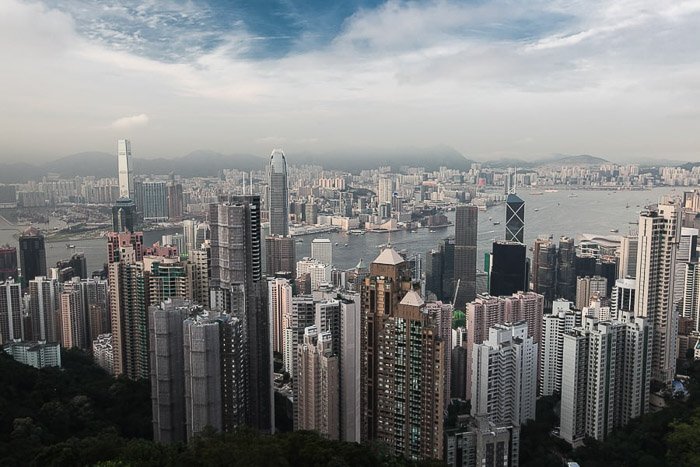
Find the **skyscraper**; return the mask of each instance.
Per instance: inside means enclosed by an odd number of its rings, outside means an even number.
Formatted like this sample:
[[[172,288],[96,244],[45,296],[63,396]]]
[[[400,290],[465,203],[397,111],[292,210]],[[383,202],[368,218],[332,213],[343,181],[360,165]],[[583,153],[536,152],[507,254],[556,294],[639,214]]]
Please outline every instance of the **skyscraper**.
[[[131,149],[131,145],[130,141],[126,139],[118,140],[118,147],[117,151],[118,159],[118,171],[119,193],[120,198],[134,199],[134,188],[133,173]]]
[[[474,299],[476,288],[476,269],[478,218],[478,207],[471,205],[461,205],[456,207],[455,224],[454,281],[454,287],[456,287],[459,280],[459,288],[455,294],[455,301],[454,305],[456,309],[463,309],[467,303]]]
[[[524,244],[513,242],[495,241],[492,247],[492,257],[490,277],[490,294],[495,296],[510,295],[519,291],[527,291],[527,284],[528,280],[526,254],[526,248]]]
[[[136,207],[133,201],[127,198],[120,198],[112,208],[112,216],[113,232],[134,232],[136,219]]]
[[[557,262],[557,295],[571,301],[575,301],[576,297],[576,280],[577,274],[575,268],[575,252],[574,239],[566,236],[561,236],[559,242]]]
[[[142,204],[138,206],[142,214],[144,219],[158,221],[163,221],[167,220],[169,216],[168,195],[168,187],[166,181],[146,181],[141,184],[143,195],[143,200]]]
[[[268,294],[269,314],[272,320],[272,337],[273,351],[282,354],[284,353],[284,318],[291,313],[292,299],[292,288],[289,280],[281,278],[275,278],[268,281]]]
[[[505,240],[520,243],[524,243],[525,209],[525,202],[513,192],[508,194],[506,201],[506,227]]]
[[[533,253],[533,260],[532,283],[534,291],[543,295],[545,299],[545,309],[552,309],[552,303],[556,296],[556,283],[557,253],[556,244],[548,239],[537,239],[534,244]]]
[[[31,280],[38,276],[47,276],[46,255],[44,237],[36,228],[30,226],[19,238],[20,258],[21,274],[25,285]]]
[[[281,236],[269,236],[265,238],[266,254],[266,274],[270,276],[282,272],[291,273],[292,278],[296,276],[295,240],[290,236],[283,237]]]
[[[315,259],[327,265],[333,265],[332,256],[332,244],[330,239],[324,238],[317,238],[312,240],[311,247],[311,258]]]
[[[618,269],[618,278],[622,279],[629,278],[634,278],[636,273],[638,244],[638,237],[636,236],[627,235],[627,236],[622,237],[620,248],[620,257]]]
[[[17,248],[6,245],[1,247],[0,248],[0,282],[3,282],[11,278],[18,280]]]
[[[677,247],[681,232],[681,208],[676,202],[665,202],[640,214],[636,279],[637,283],[636,302],[635,308],[637,315],[646,318],[652,329],[651,378],[669,386],[675,375],[676,352],[678,325],[677,314],[673,304],[674,277]]]
[[[273,427],[272,398],[272,346],[270,342],[270,324],[267,306],[267,284],[262,277],[260,196],[223,196],[219,203],[210,205],[209,216],[211,227],[211,277],[210,281],[212,308],[228,313],[240,320],[243,325],[247,364],[246,387],[249,400],[246,406],[249,423],[254,428],[264,431],[271,431]]]
[[[440,336],[438,318],[426,311],[425,304],[419,294],[412,290],[410,272],[404,259],[394,249],[386,248],[373,262],[361,288],[362,303],[361,316],[362,370],[361,375],[362,397],[362,440],[380,440],[388,444],[396,454],[411,458],[428,458],[439,459],[443,457],[442,415],[444,408],[445,362],[445,343]]]
[[[267,188],[266,207],[269,211],[270,235],[278,235],[285,236],[289,235],[289,207],[288,192],[287,165],[285,155],[281,149],[274,149],[270,157],[270,162],[267,169]]]
[[[22,295],[21,284],[10,279],[0,283],[0,346],[7,344],[16,339],[24,339],[22,313]]]
[[[50,343],[59,342],[60,336],[59,322],[60,322],[58,314],[60,309],[59,294],[59,282],[55,279],[49,279],[43,276],[38,276],[29,282],[28,286],[29,294],[29,312],[32,324],[32,340],[45,341]]]
[[[68,349],[75,348],[86,350],[91,347],[92,342],[88,340],[89,330],[89,321],[88,321],[86,297],[81,286],[81,281],[79,277],[75,277],[70,281],[64,283],[63,288],[60,294],[60,317],[62,338],[61,342],[63,347]]]
[[[295,402],[298,406],[298,420],[295,428],[302,430],[311,430],[319,432],[322,436],[336,440],[340,438],[339,365],[337,353],[333,352],[331,332],[319,332],[315,326],[305,328],[303,342],[298,349],[298,373],[296,379],[299,388]]]
[[[555,301],[552,312],[544,315],[543,331],[540,354],[539,395],[548,396],[557,393],[561,394],[561,385],[563,358],[563,351],[564,335],[582,324],[582,311],[571,309],[572,303],[567,301]]]
[[[581,310],[582,309],[589,306],[591,298],[595,293],[600,298],[607,297],[607,279],[604,277],[598,276],[586,277],[578,277],[576,283],[576,308]]]

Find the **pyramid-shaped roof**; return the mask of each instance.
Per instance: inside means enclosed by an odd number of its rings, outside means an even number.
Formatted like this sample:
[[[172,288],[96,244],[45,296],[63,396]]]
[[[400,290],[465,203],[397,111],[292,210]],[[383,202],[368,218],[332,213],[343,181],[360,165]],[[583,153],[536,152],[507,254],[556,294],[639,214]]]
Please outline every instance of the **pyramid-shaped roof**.
[[[404,258],[399,255],[393,248],[389,247],[385,248],[373,262],[378,264],[393,265],[397,265],[405,262]]]
[[[403,298],[399,304],[419,307],[422,307],[425,303],[420,295],[415,290],[410,290]]]

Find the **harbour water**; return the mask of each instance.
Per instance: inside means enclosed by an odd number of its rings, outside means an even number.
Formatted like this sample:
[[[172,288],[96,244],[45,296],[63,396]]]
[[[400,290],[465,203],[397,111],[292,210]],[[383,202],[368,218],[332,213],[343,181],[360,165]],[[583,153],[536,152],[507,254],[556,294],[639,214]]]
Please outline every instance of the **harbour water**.
[[[681,189],[657,188],[649,191],[607,191],[563,190],[538,194],[527,189],[517,193],[525,202],[525,242],[530,247],[538,236],[552,234],[556,240],[561,235],[575,236],[581,233],[611,235],[611,230],[618,230],[620,235],[635,232],[639,212],[647,205],[655,203],[665,194],[681,194]],[[374,233],[368,232],[364,235],[349,235],[343,232],[327,233],[297,237],[296,250],[297,258],[310,255],[310,243],[315,238],[329,238],[333,244],[334,266],[340,269],[353,268],[361,258],[367,265],[379,254],[380,246],[390,242],[397,250],[405,250],[410,254],[418,253],[422,254],[435,247],[440,239],[454,234],[454,226],[435,230],[419,229],[414,232],[400,231],[389,233]],[[47,242],[47,262],[50,266],[76,252],[83,252],[86,256],[88,269],[92,271],[101,269],[106,259],[106,239],[100,238],[67,242],[75,246],[75,250],[66,248],[67,241]],[[505,205],[498,205],[479,213],[478,248],[477,266],[480,270],[483,266],[483,254],[490,250],[492,242],[505,237]],[[14,235],[23,228],[0,222],[0,244],[18,245]],[[147,245],[160,240],[162,235],[173,233],[177,230],[169,229],[145,232],[144,240]],[[454,212],[449,212],[447,217],[454,222]]]

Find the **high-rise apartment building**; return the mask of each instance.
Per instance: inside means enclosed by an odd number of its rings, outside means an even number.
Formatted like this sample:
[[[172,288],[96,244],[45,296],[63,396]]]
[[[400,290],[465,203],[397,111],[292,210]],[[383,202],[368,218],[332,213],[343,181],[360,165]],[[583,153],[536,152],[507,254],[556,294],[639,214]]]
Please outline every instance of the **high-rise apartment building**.
[[[545,300],[545,309],[552,309],[552,303],[556,297],[557,247],[555,243],[548,238],[539,238],[534,242],[533,255],[532,282],[533,290],[538,293],[543,295]]]
[[[28,283],[29,298],[29,314],[31,318],[32,326],[32,340],[51,342],[49,343],[59,342],[61,336],[59,310],[60,310],[59,289],[60,285],[56,279],[50,279],[39,275]]]
[[[166,181],[145,181],[140,184],[141,193],[139,197],[140,205],[137,204],[144,219],[154,221],[163,221],[167,220],[169,216],[168,207],[168,187]]]
[[[377,200],[378,204],[391,203],[395,187],[395,180],[390,177],[383,177],[378,180]]]
[[[304,334],[303,342],[298,348],[298,373],[295,379],[298,387],[295,402],[298,406],[297,410],[298,418],[295,428],[302,430],[313,430],[330,439],[340,439],[340,404],[339,397],[340,391],[338,355],[333,350],[333,339],[330,332],[318,332],[316,326],[306,327]]]
[[[130,141],[126,139],[118,140],[117,154],[118,158],[118,171],[119,193],[120,198],[134,199],[134,186],[132,160],[131,147]]]
[[[387,248],[373,261],[361,287],[362,315],[362,436],[363,440],[380,440],[388,444],[396,454],[411,458],[426,458],[441,459],[443,455],[442,415],[444,407],[445,361],[444,341],[439,337],[439,318],[426,312],[425,304],[419,294],[412,289],[410,272],[404,259],[393,249]]]
[[[20,260],[21,273],[23,281],[25,285],[31,280],[38,276],[47,276],[47,271],[46,256],[44,236],[34,227],[29,227],[19,238]]]
[[[148,255],[143,258],[143,266],[145,286],[147,289],[146,295],[148,299],[147,306],[156,305],[168,299],[192,299],[192,281],[188,273],[187,263],[181,260],[177,257],[169,257]]]
[[[285,330],[284,323],[285,317],[291,314],[292,300],[292,287],[288,279],[281,278],[268,279],[268,300],[269,312],[272,322],[272,346],[273,351],[284,355],[284,340]]]
[[[595,293],[600,298],[607,297],[607,280],[605,277],[597,276],[585,276],[583,277],[578,277],[576,281],[576,299],[575,303],[578,310],[582,309],[589,306],[591,298]]]
[[[266,207],[269,212],[270,231],[270,235],[287,237],[289,234],[289,202],[287,172],[287,165],[285,155],[281,149],[276,149],[272,151],[267,169],[267,186]]]
[[[92,343],[89,339],[89,318],[88,313],[87,298],[84,292],[81,281],[78,276],[63,284],[63,289],[59,295],[61,332],[62,336],[61,342],[63,347],[68,349],[75,348],[86,350],[90,348]]]
[[[678,325],[677,314],[674,308],[673,297],[677,248],[681,232],[681,208],[676,202],[666,202],[640,214],[639,223],[638,251],[636,276],[637,284],[635,311],[638,316],[646,318],[652,329],[653,338],[651,348],[652,379],[669,385],[675,375],[676,352]]]
[[[459,289],[455,291],[455,308],[461,309],[476,296],[476,271],[478,216],[478,207],[473,205],[461,205],[456,207],[455,220],[454,274],[454,283],[456,288],[459,281]]]
[[[187,266],[187,274],[191,283],[191,295],[193,302],[203,306],[208,309],[209,307],[209,275],[210,267],[209,248],[203,249],[190,249],[188,253]]]
[[[558,300],[554,302],[552,313],[545,314],[543,320],[543,332],[540,350],[539,395],[548,396],[556,393],[561,394],[561,385],[563,358],[563,349],[564,335],[582,324],[582,311],[575,310],[572,303],[564,300]]]
[[[582,326],[564,334],[561,392],[561,437],[576,447],[587,435],[601,441],[615,428],[623,426],[632,419],[647,412],[649,405],[649,380],[651,373],[650,345],[651,339],[650,330],[645,319],[623,311],[619,320],[600,321],[592,317],[584,317]]]
[[[576,301],[576,281],[577,275],[575,265],[576,256],[575,251],[574,239],[566,236],[561,236],[559,242],[559,246],[557,256],[557,296],[572,301]]]
[[[15,282],[12,278],[0,283],[0,345],[5,345],[17,339],[24,339],[22,312],[23,303],[22,300],[22,290],[21,283]]]
[[[272,393],[272,346],[270,342],[270,323],[267,306],[267,284],[262,277],[260,196],[223,196],[219,203],[210,205],[209,218],[211,225],[211,257],[210,296],[212,308],[231,314],[243,324],[247,365],[246,383],[248,402],[246,407],[250,427],[269,432],[273,430]]]
[[[630,278],[634,279],[636,274],[638,247],[638,236],[627,235],[622,237],[620,247],[619,263],[618,268],[618,273],[617,277],[621,279]]]

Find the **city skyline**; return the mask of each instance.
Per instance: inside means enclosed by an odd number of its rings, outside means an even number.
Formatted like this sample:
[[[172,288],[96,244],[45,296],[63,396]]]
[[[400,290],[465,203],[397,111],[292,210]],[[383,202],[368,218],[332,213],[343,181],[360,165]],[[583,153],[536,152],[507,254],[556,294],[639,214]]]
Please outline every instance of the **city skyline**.
[[[23,2],[9,0],[0,5],[0,58],[11,65],[0,81],[9,92],[0,101],[7,111],[1,122],[8,134],[0,161],[38,161],[91,149],[110,152],[112,141],[127,135],[139,144],[137,154],[161,157],[206,148],[225,153],[238,152],[264,154],[272,147],[283,146],[290,154],[304,152],[326,153],[338,149],[450,146],[473,160],[489,160],[511,157],[530,159],[556,154],[592,154],[618,161],[653,158],[694,159],[697,151],[698,94],[694,84],[698,69],[698,51],[691,46],[700,8],[690,0],[663,7],[649,1],[602,2],[598,5],[557,2],[536,2],[512,8],[500,1],[473,3],[435,1],[418,3],[362,1],[337,6],[291,2],[252,6],[234,2],[142,3],[125,0],[96,5],[86,2]]]

